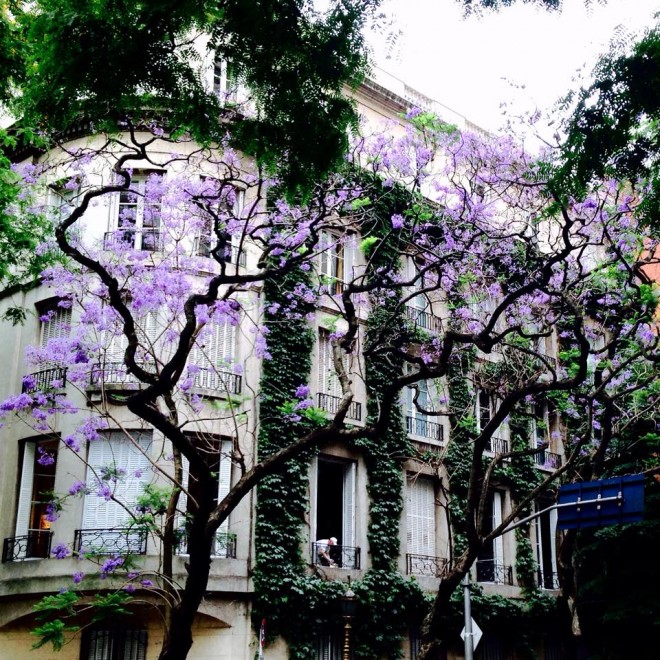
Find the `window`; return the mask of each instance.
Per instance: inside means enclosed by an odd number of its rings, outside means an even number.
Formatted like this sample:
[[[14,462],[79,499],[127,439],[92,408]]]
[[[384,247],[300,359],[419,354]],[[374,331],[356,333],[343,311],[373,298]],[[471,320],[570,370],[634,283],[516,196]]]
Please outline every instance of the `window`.
[[[499,536],[485,544],[480,553],[477,562],[477,582],[490,582],[500,584],[512,582],[509,567],[505,567],[503,555],[503,538]],[[502,523],[502,494],[497,491],[491,491],[488,495],[485,509],[487,518],[484,531],[486,535]]]
[[[127,373],[124,361],[128,340],[121,330],[121,322],[116,329],[119,334],[112,335],[109,340],[104,355],[104,360],[94,367],[92,371],[92,383],[97,384],[101,382],[108,384],[118,385],[138,382],[135,376]],[[159,332],[157,314],[151,312],[135,319],[136,325],[136,332],[139,344],[136,354],[136,362],[148,371],[155,371],[154,345],[157,340]]]
[[[436,421],[437,417],[426,414],[424,411],[433,409],[433,405],[430,394],[432,383],[426,380],[421,380],[416,383],[416,387],[407,387],[405,391],[406,421],[407,432],[414,436],[422,437],[427,441],[434,443],[441,443],[443,439],[443,427]],[[415,395],[418,391],[417,400],[415,404]]]
[[[163,172],[152,173],[148,176],[134,176],[129,189],[120,192],[118,199],[117,230],[106,234],[105,243],[106,248],[110,249],[118,243],[124,244],[139,250],[152,251],[162,250],[161,237],[161,227],[162,192],[160,188],[162,182]]]
[[[108,432],[98,439],[90,442],[87,457],[88,465],[86,482],[89,491],[84,500],[82,527],[79,531],[76,549],[82,552],[116,553],[120,554],[128,552],[143,554],[145,550],[146,534],[141,530],[129,530],[138,496],[143,492],[143,487],[150,481],[151,465],[148,455],[151,447],[151,432],[134,432],[129,439],[122,431]]]
[[[316,638],[316,660],[343,660],[343,631],[341,626],[337,624],[326,624],[319,632]]]
[[[336,413],[343,395],[341,385],[334,366],[333,347],[329,331],[323,328],[319,328],[317,372],[318,378],[318,407],[332,414]],[[347,418],[355,420],[361,420],[361,402],[352,401],[347,412]],[[344,368],[349,372],[351,365],[351,356],[344,354],[343,359]]]
[[[321,282],[326,288],[329,295],[338,295],[342,293],[346,284],[353,279],[353,238],[339,235],[323,230],[320,234],[319,248],[321,251],[319,273]]]
[[[536,532],[536,550],[538,570],[538,585],[545,589],[559,589],[557,566],[556,530],[557,526],[557,510],[553,509],[544,513],[535,520]],[[551,502],[547,501],[537,503],[536,510],[540,511],[547,509]]]
[[[190,353],[189,364],[194,366],[194,383],[195,387],[235,394],[241,393],[241,377],[233,373],[233,368],[236,352],[236,336],[235,327],[230,323],[219,323],[209,322],[199,335]]]
[[[222,440],[218,438],[205,436],[196,440],[196,446],[203,456],[208,467],[216,479],[217,487],[217,495],[214,499],[214,504],[220,501],[230,492],[233,443],[231,440]],[[189,515],[193,515],[197,509],[197,502],[200,496],[199,476],[190,470],[188,460],[183,456],[184,488],[187,492],[182,493],[179,503],[179,509]],[[227,519],[220,526],[216,535],[216,541],[213,553],[215,557],[235,557],[235,537],[229,533],[229,520]],[[182,535],[178,550],[178,554],[187,554],[187,542],[185,536],[185,523],[182,519],[180,526]]]
[[[436,566],[434,561],[425,561],[421,558],[436,558],[436,537],[435,512],[436,504],[433,480],[415,475],[407,479],[406,500],[407,538],[407,552],[409,556],[409,565],[413,568],[412,572],[419,574],[437,575],[440,567]],[[411,561],[410,555],[418,557],[417,561]]]
[[[355,547],[355,501],[356,463],[328,457],[319,457],[316,464],[316,505],[314,510],[315,516],[315,540],[337,538],[337,545],[331,548],[330,554],[336,565],[341,568],[359,568],[359,549]],[[314,562],[320,562],[315,551]]]
[[[42,353],[40,358],[41,366],[40,370],[24,377],[23,384],[23,392],[32,392],[65,387],[67,370],[56,362],[48,361],[48,350],[67,349],[66,343],[71,329],[71,310],[69,306],[64,307],[59,304],[63,301],[58,299],[44,302],[37,305],[37,310],[41,322],[39,332],[39,343]]]
[[[435,333],[439,330],[438,320],[432,313],[426,293],[423,292],[426,284],[424,275],[420,274],[419,268],[413,257],[409,256],[404,258],[404,269],[403,276],[407,282],[413,282],[404,293],[407,299],[405,305],[405,311],[407,318],[411,321],[418,327],[431,333]]]
[[[482,432],[490,421],[495,411],[494,408],[494,401],[492,396],[487,390],[480,389],[477,394],[477,431]]]
[[[341,385],[337,376],[334,365],[333,352],[333,347],[329,331],[321,328],[319,330],[319,349],[318,372],[319,379],[318,384],[318,388],[319,392],[335,397],[342,397],[342,392]]]
[[[203,208],[202,213],[202,227],[194,243],[193,254],[200,257],[213,258],[220,262],[232,263],[245,266],[245,251],[240,251],[241,243],[241,236],[237,233],[231,235],[224,231],[228,218],[235,218],[240,217],[244,204],[244,191],[236,188],[226,183],[222,183],[206,177],[204,187],[208,186],[200,200]],[[217,222],[219,237],[215,232]],[[217,253],[213,254],[214,249]]]
[[[130,628],[124,623],[106,623],[84,629],[81,641],[81,660],[146,660],[147,648],[147,631],[143,629]]]
[[[549,426],[549,416],[547,403],[539,403],[534,405],[532,421],[532,439],[534,447],[540,447],[546,444],[549,448],[550,439]]]
[[[12,545],[12,550],[7,560],[18,560],[32,558],[47,558],[50,552],[51,526],[48,507],[55,484],[58,442],[57,438],[48,440],[26,441],[23,445],[23,453],[15,532],[16,537]]]

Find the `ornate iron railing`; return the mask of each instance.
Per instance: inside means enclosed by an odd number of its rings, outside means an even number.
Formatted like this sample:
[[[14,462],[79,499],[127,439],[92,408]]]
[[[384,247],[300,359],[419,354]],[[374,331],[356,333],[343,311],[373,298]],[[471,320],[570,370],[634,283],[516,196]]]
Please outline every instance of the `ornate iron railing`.
[[[323,554],[327,546],[323,543],[312,543],[312,563],[320,566],[341,568],[348,569],[360,569],[360,548],[341,545],[337,545],[329,546],[328,551],[329,558]]]
[[[407,319],[414,323],[418,327],[431,333],[437,334],[439,330],[439,319],[430,313],[412,306],[405,306],[405,312]]]
[[[23,379],[22,392],[29,394],[38,391],[43,391],[53,389],[55,383],[58,389],[66,386],[67,367],[53,367],[30,374]]]
[[[407,553],[406,556],[406,570],[407,574],[423,575],[427,576],[438,577],[444,576],[449,567],[449,563],[447,559],[440,557]]]
[[[103,362],[92,365],[90,380],[92,385],[109,384],[133,384],[139,382],[135,376],[127,372],[127,368],[123,362]],[[148,365],[140,365],[144,368]]]
[[[491,437],[488,445],[485,451],[495,454],[501,454],[509,452],[509,444],[508,440],[502,438],[496,437]]]
[[[233,394],[240,394],[242,386],[242,379],[241,375],[228,372],[202,368],[194,377],[194,387],[224,391]]]
[[[103,246],[105,250],[111,250],[119,245],[127,245],[136,249],[151,252],[162,251],[162,235],[159,229],[151,228],[122,227],[113,231],[105,232],[103,242]]]
[[[545,450],[539,450],[534,456],[535,463],[541,467],[553,470],[560,468],[562,464],[561,456],[562,455]]]
[[[318,407],[329,413],[334,414],[338,411],[341,400],[341,397],[323,393],[318,393]],[[362,414],[362,406],[360,402],[352,401],[347,412],[347,417],[354,420],[360,421]]]
[[[111,528],[107,529],[90,529],[76,530],[74,536],[74,551],[83,555],[119,555],[132,554],[141,555],[146,554],[147,540],[147,531],[142,529],[128,528]]]
[[[513,567],[511,566],[497,563],[493,560],[477,560],[476,566],[477,582],[485,582],[489,583],[513,585]]]
[[[408,433],[414,435],[423,437],[435,440],[439,442],[443,442],[443,426],[438,423],[429,421],[423,418],[411,416],[406,416],[406,428]]]
[[[27,535],[5,538],[3,544],[2,563],[35,558],[49,558],[52,538],[52,532],[43,530],[36,530],[28,533]]]
[[[212,558],[236,558],[236,546],[237,538],[235,533],[223,532],[217,532],[212,550]],[[174,552],[178,555],[188,555],[188,539],[185,529],[180,529],[177,535],[177,540]]]
[[[540,588],[549,590],[554,589],[559,589],[559,583],[558,574],[555,572],[551,572],[543,571],[539,566],[537,569],[537,583]]]

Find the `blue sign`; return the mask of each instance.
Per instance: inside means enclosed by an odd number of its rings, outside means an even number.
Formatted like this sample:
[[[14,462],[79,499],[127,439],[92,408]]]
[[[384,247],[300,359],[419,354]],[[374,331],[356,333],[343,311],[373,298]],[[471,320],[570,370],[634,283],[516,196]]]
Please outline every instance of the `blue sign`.
[[[557,529],[577,529],[587,527],[636,522],[643,519],[644,501],[644,475],[628,475],[596,481],[563,485],[559,491],[558,516]]]

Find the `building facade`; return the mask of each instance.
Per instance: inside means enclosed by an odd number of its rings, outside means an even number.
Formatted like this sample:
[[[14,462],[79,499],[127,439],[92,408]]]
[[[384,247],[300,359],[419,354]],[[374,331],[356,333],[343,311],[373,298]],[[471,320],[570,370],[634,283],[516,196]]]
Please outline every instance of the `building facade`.
[[[24,324],[3,323],[0,359],[6,366],[0,392],[23,416],[5,418],[0,446],[3,557],[0,569],[0,637],[7,658],[156,659],[163,640],[161,576],[167,547],[158,532],[168,515],[179,532],[171,559],[173,580],[183,583],[188,559],[186,517],[196,512],[202,488],[194,467],[174,459],[170,441],[126,406],[126,400],[150,385],[124,366],[128,344],[122,320],[106,313],[104,289],[72,272],[73,286],[88,287],[72,304],[55,278],[2,293],[0,312],[17,306],[28,310]],[[126,303],[136,315],[137,363],[149,374],[157,373],[176,349],[178,302],[213,274],[224,277],[219,298],[228,304],[211,312],[197,328],[189,364],[173,406],[179,430],[198,448],[215,481],[220,503],[254,462],[264,423],[264,321],[272,304],[261,278],[240,277],[263,270],[261,236],[246,231],[220,237],[209,230],[214,218],[262,217],[267,200],[257,194],[248,159],[222,163],[225,180],[215,181],[213,169],[199,159],[194,144],[156,145],[140,157],[137,144],[146,137],[139,135],[124,148],[134,151],[130,188],[107,192],[85,211],[79,232],[82,252],[105,262],[117,278],[139,278],[141,298],[127,286]],[[452,390],[447,377],[417,380],[402,389],[395,415],[406,443],[394,462],[402,486],[396,533],[398,549],[388,569],[432,595],[445,575],[456,551],[452,543],[448,457],[454,428],[442,410]],[[307,465],[299,550],[304,562],[290,565],[321,582],[359,583],[371,570],[383,570],[383,553],[373,547],[376,453],[338,437],[302,461]],[[255,590],[259,591],[259,503],[267,496],[252,489],[240,501],[215,533],[209,581],[193,627],[193,658],[251,658],[257,653],[259,632],[254,622]],[[345,391],[336,366],[335,339],[348,329],[342,316],[342,293],[369,268],[358,227],[336,215],[319,230],[316,254],[308,260],[320,293],[303,319],[311,336],[310,364],[301,411],[309,407],[330,419],[343,407]],[[64,216],[79,204],[80,180],[97,187],[111,184],[119,147],[102,148],[93,136],[80,133],[50,153],[32,157],[48,171],[47,205]],[[418,260],[404,251],[401,317],[408,332],[440,337],[449,302],[433,287],[427,287]],[[371,304],[364,299],[356,315],[359,326],[353,350],[341,358],[353,393],[343,423],[357,436],[373,417],[376,403],[364,352]],[[472,570],[472,579],[488,592],[519,600],[523,593],[516,567],[518,541],[511,533],[487,541]],[[59,656],[46,645],[32,652],[35,604],[64,588],[78,591],[78,632],[71,631]],[[430,102],[396,80],[367,80],[355,97],[368,125],[387,119],[393,133],[405,131],[400,114]],[[538,475],[548,474],[562,465],[561,421],[547,402],[528,409],[524,422],[529,456]],[[538,588],[551,592],[558,588],[555,519],[549,513],[539,517],[529,532]],[[475,432],[484,431],[498,410],[497,391],[466,373]],[[198,188],[191,197],[208,212],[193,219],[178,211],[171,189],[159,190],[163,179],[187,175],[193,167]],[[495,478],[487,493],[484,535],[501,524],[512,507],[511,484],[504,478]],[[344,629],[340,615],[328,609],[335,622],[322,621],[314,631],[316,658],[341,658]],[[130,616],[95,622],[89,604],[97,593],[135,593]],[[486,459],[512,452],[512,432],[507,421],[487,440]],[[159,489],[169,487],[180,468],[182,493],[176,513],[158,509]],[[403,657],[413,657],[419,645],[419,631],[412,618],[399,642]],[[507,658],[505,644],[490,632],[482,644],[484,658]],[[107,561],[130,556],[135,560],[135,576],[119,578]],[[268,657],[288,657],[287,641],[279,637],[267,647]],[[551,334],[537,350],[550,360],[558,353]],[[46,420],[33,413],[49,403],[35,402],[40,395],[53,396]],[[278,421],[283,426],[298,423],[290,409]],[[180,265],[165,273],[162,253]],[[497,363],[497,358],[477,352],[477,363]],[[151,525],[135,525],[135,517],[153,515]],[[442,118],[470,129],[460,116]],[[27,407],[10,398],[22,395],[31,398]],[[162,298],[165,278],[170,277],[168,300]],[[459,645],[446,649],[449,656],[461,655]],[[295,325],[303,318],[294,314],[286,322]],[[222,69],[216,71],[216,85],[222,86]],[[56,398],[66,393],[66,406]]]

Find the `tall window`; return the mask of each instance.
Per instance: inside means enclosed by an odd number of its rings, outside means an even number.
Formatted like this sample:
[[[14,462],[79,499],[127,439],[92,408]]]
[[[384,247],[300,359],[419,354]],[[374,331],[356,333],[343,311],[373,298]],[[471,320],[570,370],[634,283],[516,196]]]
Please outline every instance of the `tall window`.
[[[337,566],[345,568],[359,568],[359,560],[355,547],[355,508],[356,462],[327,457],[319,457],[316,464],[317,473],[316,477],[315,540],[337,538],[337,549],[331,549],[331,553],[336,552],[333,558]]]
[[[336,295],[342,293],[346,284],[353,278],[353,258],[352,237],[341,236],[330,231],[322,231],[320,235],[319,249],[321,250],[319,270],[321,281],[330,295]]]
[[[147,648],[147,630],[130,627],[125,623],[110,623],[106,622],[84,629],[82,636],[80,660],[146,660]]]
[[[477,579],[481,582],[505,583],[509,582],[508,569],[504,566],[503,547],[503,537],[499,536],[484,545],[477,560]],[[486,522],[484,534],[488,534],[502,523],[502,494],[497,491],[490,491],[486,504]]]
[[[198,338],[190,354],[189,363],[195,367],[194,383],[196,387],[232,393],[240,393],[240,379],[232,373],[236,352],[236,337],[235,327],[229,323],[218,323],[210,322]]]
[[[431,479],[416,476],[407,480],[406,501],[407,533],[407,552],[410,554],[435,557],[436,552],[435,501],[435,494],[434,485]],[[437,571],[433,570],[430,574],[435,575]]]
[[[428,380],[421,380],[416,383],[416,387],[407,387],[405,391],[406,421],[406,427],[409,434],[416,436],[423,437],[425,441],[429,441],[439,443],[443,441],[443,429],[436,416],[430,415],[425,412],[433,409],[433,403],[431,399],[430,392],[432,385]],[[415,396],[417,390],[417,402],[415,404]]]
[[[536,530],[536,550],[538,570],[538,583],[541,588],[548,589],[557,589],[559,586],[557,568],[557,553],[556,540],[557,518],[557,510],[553,509],[545,512],[535,520]],[[549,506],[549,502],[544,502],[540,501],[536,507],[538,511],[544,510]]]
[[[123,432],[113,431],[105,434],[100,438],[89,443],[88,455],[87,486],[89,491],[84,500],[82,528],[78,550],[85,552],[92,550],[104,552],[142,552],[145,539],[139,529],[130,535],[122,531],[130,527],[138,496],[142,493],[145,485],[150,481],[151,465],[148,456],[151,444],[151,432],[134,432],[129,439]]]
[[[495,404],[492,394],[486,390],[480,389],[477,393],[477,418],[478,432],[483,431],[493,416]]]
[[[197,256],[216,259],[221,262],[245,265],[245,254],[239,252],[241,238],[239,234],[230,235],[222,230],[226,223],[227,218],[240,217],[244,203],[244,191],[233,187],[229,188],[228,184],[222,184],[209,179],[204,179],[209,182],[208,196],[204,195],[204,206],[202,226],[194,244],[193,254]],[[218,231],[216,234],[216,222]]]
[[[15,542],[11,560],[48,557],[50,545],[51,527],[50,511],[48,506],[54,492],[58,443],[57,438],[48,440],[26,441],[23,445],[22,466],[20,474],[20,484],[15,533],[21,539]]]
[[[233,443],[231,440],[222,440],[215,437],[204,436],[194,440],[197,448],[216,481],[217,487],[214,504],[220,501],[230,492]],[[188,460],[184,456],[183,461],[184,481],[183,485],[186,492],[180,496],[179,506],[180,510],[190,517],[196,513],[201,492],[199,481],[199,475],[190,469]],[[227,518],[219,527],[213,552],[215,557],[235,557],[235,544],[229,534],[229,521]],[[181,520],[182,538],[179,547],[179,554],[186,554],[185,522]]]
[[[319,352],[318,369],[318,388],[319,392],[336,397],[342,397],[342,392],[341,385],[337,376],[334,364],[332,343],[330,337],[330,332],[320,327],[318,347]]]
[[[161,249],[161,211],[162,207],[160,187],[162,180],[163,173],[153,173],[146,177],[134,177],[128,190],[120,191],[118,202],[117,231],[106,237],[106,247],[111,247],[112,243],[118,241],[135,248],[147,251],[155,251]]]

